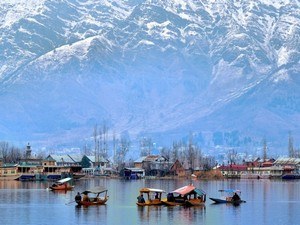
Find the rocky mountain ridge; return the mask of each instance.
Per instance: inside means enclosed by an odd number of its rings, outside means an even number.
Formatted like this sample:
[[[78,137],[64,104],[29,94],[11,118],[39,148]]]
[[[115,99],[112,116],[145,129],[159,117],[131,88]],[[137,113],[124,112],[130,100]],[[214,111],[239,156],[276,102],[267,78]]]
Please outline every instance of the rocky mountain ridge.
[[[201,133],[210,133],[202,145],[209,146],[215,145],[210,137],[216,133],[238,131],[240,138],[247,137],[258,140],[265,136],[274,146],[284,146],[288,131],[292,131],[296,137],[300,137],[298,126],[300,108],[299,99],[299,59],[300,11],[298,2],[291,0],[279,1],[265,0],[250,2],[217,0],[213,1],[182,1],[178,0],[118,1],[108,0],[104,1],[47,0],[43,1],[21,1],[0,3],[0,11],[5,17],[0,24],[0,44],[1,54],[0,69],[1,85],[0,102],[5,106],[1,113],[0,138],[16,141],[34,140],[41,145],[51,145],[64,142],[71,143],[75,140],[88,138],[95,124],[107,121],[110,127],[118,133],[127,131],[136,139],[143,133],[171,141],[186,135],[190,132]]]

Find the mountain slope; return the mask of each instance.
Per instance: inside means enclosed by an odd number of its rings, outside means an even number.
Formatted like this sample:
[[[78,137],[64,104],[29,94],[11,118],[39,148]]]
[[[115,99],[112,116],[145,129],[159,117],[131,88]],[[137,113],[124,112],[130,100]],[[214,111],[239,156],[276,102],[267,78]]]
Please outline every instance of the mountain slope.
[[[177,0],[119,1],[107,0],[100,3],[96,1],[47,0],[38,2],[32,1],[25,1],[21,4],[24,9],[16,7],[19,3],[0,2],[0,12],[7,16],[0,23],[0,49],[3,53],[0,57],[0,102],[5,106],[1,112],[0,133],[1,139],[36,142],[42,146],[57,143],[70,143],[90,137],[95,124],[105,121],[118,133],[128,130],[134,139],[142,133],[165,138],[159,138],[158,142],[172,142],[174,138],[181,138],[191,131],[210,133],[239,130],[241,138],[251,136],[253,140],[258,140],[265,136],[277,146],[285,146],[285,140],[281,137],[291,131],[299,138],[299,111],[298,102],[300,45],[299,40],[300,9],[297,1],[289,0],[281,1],[263,0],[255,2],[230,2],[223,0],[211,1],[192,1],[186,2]],[[207,139],[208,146],[215,144]]]

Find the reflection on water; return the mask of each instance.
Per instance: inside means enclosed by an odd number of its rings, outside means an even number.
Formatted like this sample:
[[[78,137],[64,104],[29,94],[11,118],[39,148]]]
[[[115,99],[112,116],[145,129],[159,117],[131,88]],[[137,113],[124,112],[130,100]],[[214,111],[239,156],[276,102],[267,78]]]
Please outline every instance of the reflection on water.
[[[74,182],[75,188],[73,191],[64,192],[54,192],[46,189],[51,183],[41,182],[0,181],[0,211],[1,215],[0,220],[1,224],[9,225],[22,224],[37,224],[50,225],[64,222],[64,224],[80,224],[84,225],[93,224],[145,224],[149,225],[166,224],[180,225],[185,224],[212,224],[216,225],[221,224],[235,224],[240,225],[265,224],[269,225],[278,224],[299,224],[300,218],[299,210],[300,206],[300,181],[260,180],[237,180],[205,181],[193,180],[193,184],[207,192],[207,201],[205,205],[196,207],[191,207],[187,208],[178,206],[171,207],[161,206],[139,207],[135,203],[140,187],[146,187],[161,188],[168,192],[191,182],[187,180],[146,180],[128,181],[105,178],[96,178],[94,179],[84,179]],[[77,192],[81,192],[95,186],[104,186],[108,188],[109,199],[107,205],[101,206],[81,207],[77,207],[74,202],[74,198]],[[242,196],[247,202],[236,206],[229,204],[213,204],[208,197],[215,197],[219,195],[218,189],[236,189],[242,190]]]
[[[167,213],[169,221],[173,221],[178,223],[180,220],[180,224],[193,224],[194,221],[200,221],[198,222],[204,221],[205,215],[206,206],[204,204],[203,206],[187,207],[182,207],[178,206],[174,207],[166,207],[167,209]]]

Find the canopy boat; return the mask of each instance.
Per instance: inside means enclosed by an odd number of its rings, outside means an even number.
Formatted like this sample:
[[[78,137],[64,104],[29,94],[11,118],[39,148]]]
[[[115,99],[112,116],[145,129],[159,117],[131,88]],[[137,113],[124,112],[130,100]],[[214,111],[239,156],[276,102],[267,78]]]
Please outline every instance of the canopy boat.
[[[162,198],[162,193],[166,192],[165,191],[160,189],[148,188],[143,188],[139,190],[140,194],[137,198],[139,202],[135,203],[139,206],[143,206],[158,205],[162,205],[161,196]],[[147,199],[145,200],[143,196],[145,195],[143,194],[147,195]]]
[[[68,182],[73,179],[69,177],[67,178],[65,178],[57,181],[49,187],[49,189],[54,190],[62,190],[64,191],[71,190],[75,187],[73,186],[71,186]]]
[[[73,173],[72,175],[73,179],[77,180],[85,176],[85,174],[83,173]]]
[[[107,201],[109,197],[108,194],[107,196],[108,191],[107,189],[103,187],[98,186],[91,189],[84,191],[81,194],[83,195],[82,197],[78,192],[79,196],[77,195],[75,198],[75,202],[79,205],[87,206],[96,205],[104,205]],[[92,197],[87,196],[91,193]]]
[[[182,205],[183,206],[197,206],[202,205],[205,203],[206,199],[206,194],[203,190],[199,189],[192,185],[189,185],[182,187],[171,192],[167,195],[167,198],[162,200],[163,204],[170,206]],[[178,195],[175,198],[174,194]]]
[[[218,191],[222,193],[222,196],[219,198],[209,198],[216,203],[226,203],[237,204],[247,202],[243,200],[242,200],[240,196],[241,196],[241,191],[239,190],[230,189],[226,189],[224,190],[220,190]]]

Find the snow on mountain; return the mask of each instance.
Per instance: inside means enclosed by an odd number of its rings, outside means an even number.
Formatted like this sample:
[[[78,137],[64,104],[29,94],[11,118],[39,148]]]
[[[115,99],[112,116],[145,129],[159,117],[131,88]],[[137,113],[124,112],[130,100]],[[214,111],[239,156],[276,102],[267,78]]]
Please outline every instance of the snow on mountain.
[[[238,131],[241,139],[248,137],[258,141],[263,135],[278,146],[284,146],[286,141],[282,138],[290,130],[299,138],[299,112],[298,101],[300,45],[299,40],[300,8],[297,0],[263,0],[252,2],[216,0],[212,1],[151,0],[119,1],[111,0],[99,1],[64,0],[26,1],[0,1],[0,11],[4,16],[0,24],[0,49],[2,53],[0,57],[0,103],[7,105],[0,114],[3,119],[0,123],[2,139],[37,142],[46,145],[55,142],[70,142],[88,137],[96,123],[106,122],[119,134],[126,130],[136,139],[141,133],[163,138],[159,141],[173,142],[172,138],[181,138],[190,132],[219,133]],[[213,145],[213,140],[205,140],[206,147]]]

